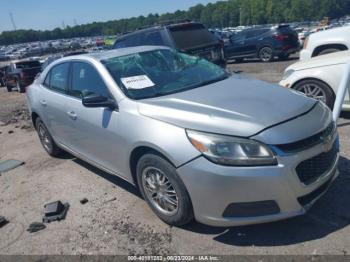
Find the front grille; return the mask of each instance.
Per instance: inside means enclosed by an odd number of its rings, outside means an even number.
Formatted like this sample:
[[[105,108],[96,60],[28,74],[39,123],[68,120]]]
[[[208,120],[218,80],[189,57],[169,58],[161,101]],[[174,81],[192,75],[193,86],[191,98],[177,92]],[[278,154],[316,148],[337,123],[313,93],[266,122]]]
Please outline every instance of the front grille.
[[[322,175],[328,171],[332,168],[336,160],[338,151],[336,142],[335,141],[331,149],[327,152],[322,153],[314,157],[304,161],[299,164],[296,169],[297,174],[301,182],[305,184],[306,185],[308,185],[314,182]]]
[[[283,151],[287,153],[292,153],[308,149],[315,145],[323,142],[324,138],[326,138],[333,134],[334,131],[336,126],[334,122],[332,121],[327,127],[327,128],[320,132],[312,136],[302,140],[295,142],[287,144],[277,145],[276,147]]]

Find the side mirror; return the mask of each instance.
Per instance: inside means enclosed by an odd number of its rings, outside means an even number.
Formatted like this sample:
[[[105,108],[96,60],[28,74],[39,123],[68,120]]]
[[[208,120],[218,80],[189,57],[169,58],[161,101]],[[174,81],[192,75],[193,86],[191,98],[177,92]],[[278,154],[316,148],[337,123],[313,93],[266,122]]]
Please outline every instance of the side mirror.
[[[97,95],[89,95],[85,97],[83,97],[82,102],[82,103],[85,107],[92,108],[104,107],[113,110],[117,108],[117,105],[115,101],[111,99]]]

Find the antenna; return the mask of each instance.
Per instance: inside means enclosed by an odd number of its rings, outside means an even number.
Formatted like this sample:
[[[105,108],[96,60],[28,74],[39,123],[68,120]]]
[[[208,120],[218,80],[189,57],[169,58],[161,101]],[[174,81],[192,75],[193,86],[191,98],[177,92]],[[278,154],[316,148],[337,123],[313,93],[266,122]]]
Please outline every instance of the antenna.
[[[9,14],[11,22],[15,31],[17,30],[17,28],[13,17],[13,13],[11,11]]]

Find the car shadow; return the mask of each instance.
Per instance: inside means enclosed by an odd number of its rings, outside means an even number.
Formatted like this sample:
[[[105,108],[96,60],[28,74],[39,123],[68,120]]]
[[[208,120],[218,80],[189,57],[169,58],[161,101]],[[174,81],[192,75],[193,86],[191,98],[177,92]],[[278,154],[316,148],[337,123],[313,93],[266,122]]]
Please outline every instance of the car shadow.
[[[257,58],[248,58],[246,59],[245,59],[241,62],[235,62],[235,60],[229,60],[228,59],[227,64],[232,65],[248,64],[255,63],[259,63],[264,64],[267,62],[263,62],[261,61]],[[286,59],[281,60],[277,58],[276,58],[272,61],[268,63],[280,63],[285,62],[298,60],[300,58],[297,56],[293,56]]]
[[[297,217],[282,221],[265,224],[224,228],[207,226],[194,222],[182,228],[196,233],[213,235],[214,240],[228,245],[243,246],[274,246],[291,245],[318,239],[322,238],[343,228],[350,224],[350,209],[348,208],[350,200],[350,161],[342,156],[339,163],[340,174],[329,190],[309,211],[306,215]]]
[[[93,173],[113,184],[129,192],[135,196],[141,199],[143,198],[140,194],[138,189],[134,186],[128,182],[119,177],[115,175],[110,174],[84,161],[73,156],[68,153],[65,153],[67,158],[61,158],[64,159],[69,159]]]

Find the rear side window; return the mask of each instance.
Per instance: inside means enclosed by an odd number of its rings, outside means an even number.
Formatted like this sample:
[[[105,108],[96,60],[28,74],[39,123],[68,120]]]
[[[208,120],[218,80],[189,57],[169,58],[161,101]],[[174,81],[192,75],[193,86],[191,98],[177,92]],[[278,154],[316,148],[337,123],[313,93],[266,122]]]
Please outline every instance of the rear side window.
[[[208,45],[212,44],[216,44],[218,41],[215,36],[206,29],[203,25],[199,24],[185,24],[183,25],[174,27],[170,27],[169,29],[177,48],[182,49],[186,49]]]
[[[144,45],[153,45],[157,46],[164,45],[164,44],[161,33],[158,31],[154,32],[146,33],[143,35],[143,39],[141,40],[141,44]]]
[[[99,74],[93,66],[87,63],[81,62],[74,62],[72,66],[72,76],[71,95],[78,98],[82,98],[86,96],[94,94],[99,95],[103,97],[112,98],[104,82]]]
[[[69,63],[62,63],[52,68],[50,74],[51,74],[50,79],[50,86],[49,88],[56,91],[64,93],[66,91],[68,82],[69,70]]]
[[[129,47],[138,46],[139,35],[133,35],[121,40],[117,40],[114,46],[114,48],[124,48]]]

